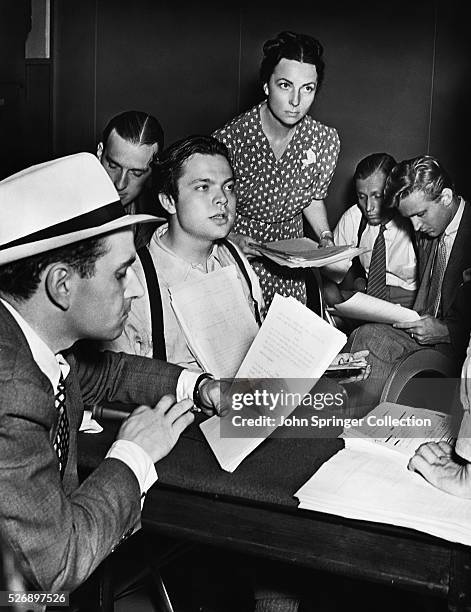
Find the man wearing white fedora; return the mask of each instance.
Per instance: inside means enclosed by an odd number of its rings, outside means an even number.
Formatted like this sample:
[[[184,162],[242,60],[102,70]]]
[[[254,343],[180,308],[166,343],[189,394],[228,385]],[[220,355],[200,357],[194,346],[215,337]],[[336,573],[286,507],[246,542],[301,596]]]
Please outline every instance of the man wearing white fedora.
[[[81,153],[35,166],[0,182],[0,429],[0,517],[2,530],[18,559],[21,570],[31,588],[42,590],[72,590],[81,584],[122,539],[132,532],[139,520],[142,500],[157,477],[154,464],[168,453],[193,418],[190,411],[195,401],[208,411],[219,411],[218,386],[207,374],[199,375],[157,360],[110,352],[88,353],[85,360],[66,352],[79,339],[111,340],[121,333],[133,300],[143,293],[131,265],[135,258],[132,225],[157,220],[149,215],[126,215],[111,180],[93,155]],[[83,403],[90,405],[104,400],[141,404],[123,424],[105,460],[80,486],[77,477],[77,433],[83,418]]]

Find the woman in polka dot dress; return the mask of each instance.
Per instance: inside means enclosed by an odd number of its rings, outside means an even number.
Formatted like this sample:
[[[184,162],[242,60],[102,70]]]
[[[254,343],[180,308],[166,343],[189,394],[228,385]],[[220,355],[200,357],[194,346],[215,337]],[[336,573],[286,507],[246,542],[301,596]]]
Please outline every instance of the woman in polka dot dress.
[[[306,302],[305,271],[282,267],[262,258],[250,243],[303,237],[303,214],[320,240],[320,246],[331,246],[333,241],[323,201],[335,169],[340,145],[336,130],[320,123],[307,114],[323,78],[324,68],[322,45],[311,36],[282,31],[275,39],[267,41],[263,48],[264,57],[261,66],[261,78],[266,99],[213,134],[228,146],[237,181],[237,217],[231,237],[249,257],[256,257],[252,264],[259,276],[267,308],[276,292]]]

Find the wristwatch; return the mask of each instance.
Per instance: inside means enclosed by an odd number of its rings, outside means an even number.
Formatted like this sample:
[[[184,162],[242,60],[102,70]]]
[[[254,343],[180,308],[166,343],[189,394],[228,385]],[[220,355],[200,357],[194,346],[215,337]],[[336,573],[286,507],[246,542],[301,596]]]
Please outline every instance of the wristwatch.
[[[320,237],[321,240],[325,238],[328,238],[332,240],[333,242],[333,234],[331,230],[325,230],[321,232]]]
[[[193,403],[197,408],[201,408],[202,404],[200,394],[200,386],[204,379],[214,379],[214,376],[208,373],[204,372],[200,374],[196,380],[193,393]]]

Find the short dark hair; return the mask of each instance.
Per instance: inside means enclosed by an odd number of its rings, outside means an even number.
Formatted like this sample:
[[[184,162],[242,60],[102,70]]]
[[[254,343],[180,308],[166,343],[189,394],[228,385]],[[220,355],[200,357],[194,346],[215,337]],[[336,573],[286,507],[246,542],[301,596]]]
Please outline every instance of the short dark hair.
[[[103,146],[105,149],[109,136],[114,129],[120,137],[129,142],[139,145],[152,145],[157,143],[159,152],[163,149],[164,143],[164,134],[160,123],[155,117],[142,111],[130,110],[115,116],[109,121],[103,131],[102,138]]]
[[[386,153],[373,153],[362,159],[357,165],[353,176],[353,180],[363,180],[369,177],[376,172],[380,171],[384,173],[386,177],[387,177],[392,169],[396,164],[395,159],[390,155]]]
[[[62,262],[69,265],[83,278],[91,278],[95,273],[95,262],[108,251],[105,235],[91,238],[69,245],[0,266],[0,292],[10,296],[21,302],[30,299],[37,290],[40,282],[41,276],[46,267],[53,263]]]
[[[193,135],[183,139],[179,140],[164,150],[159,159],[155,169],[155,182],[158,193],[162,193],[173,198],[176,202],[178,198],[178,181],[182,174],[183,165],[192,155],[196,154],[209,155],[213,156],[218,155],[222,156],[230,163],[229,153],[227,147],[221,142],[212,136],[200,135]]]
[[[312,36],[288,31],[283,31],[276,36],[276,38],[266,41],[263,46],[263,58],[260,69],[260,77],[263,85],[268,82],[278,62],[283,58],[311,64],[315,66],[317,71],[317,88],[319,89],[322,83],[324,77],[325,65],[323,58],[323,48],[320,42]]]
[[[393,207],[398,207],[400,200],[417,191],[422,191],[431,201],[437,199],[441,194],[444,188],[449,188],[454,190],[454,186],[450,176],[437,159],[431,156],[425,155],[406,160],[403,160],[394,167],[390,173],[386,182],[385,189],[385,200],[388,206]]]

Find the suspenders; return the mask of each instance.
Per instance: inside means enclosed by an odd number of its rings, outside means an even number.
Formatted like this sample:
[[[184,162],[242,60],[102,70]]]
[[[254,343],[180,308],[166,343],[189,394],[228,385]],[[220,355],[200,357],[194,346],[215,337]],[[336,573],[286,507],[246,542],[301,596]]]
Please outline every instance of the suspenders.
[[[166,360],[166,355],[163,314],[161,294],[156,271],[150,253],[145,245],[136,251],[143,268],[146,282],[150,305],[153,352],[153,358]],[[259,326],[261,326],[261,320],[259,306],[253,295],[253,290],[251,281],[245,264],[236,248],[230,241],[224,239],[219,242],[229,251],[240,270],[250,291],[254,307],[255,318]]]
[[[254,297],[252,284],[245,264],[236,248],[230,241],[226,239],[222,239],[219,243],[224,245],[231,254],[243,275],[250,292],[250,293],[254,307],[254,312],[256,321],[259,327],[262,325],[259,308],[258,304]]]
[[[142,246],[137,252],[139,258],[143,267],[147,288],[147,293],[149,297],[151,316],[151,325],[153,349],[153,358],[160,359],[165,361],[166,359],[163,313],[160,289],[155,268],[150,254],[146,246]]]

